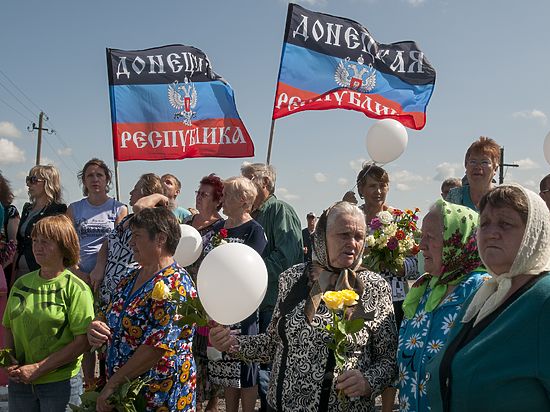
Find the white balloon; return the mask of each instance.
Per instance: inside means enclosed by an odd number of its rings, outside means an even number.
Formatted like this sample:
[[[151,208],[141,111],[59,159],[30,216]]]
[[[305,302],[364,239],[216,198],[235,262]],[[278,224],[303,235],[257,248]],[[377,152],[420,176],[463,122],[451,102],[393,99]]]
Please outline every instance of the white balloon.
[[[366,139],[366,145],[370,158],[377,163],[384,164],[388,163],[398,158],[406,149],[408,141],[408,135],[404,126],[399,122],[393,119],[383,119],[376,122],[368,131]]]
[[[547,162],[548,163],[550,164],[550,131],[546,136],[543,147],[544,155]]]
[[[199,297],[204,308],[210,317],[218,323],[225,325],[230,325],[242,321],[255,312],[264,298],[267,288],[268,278],[266,266],[260,255],[251,247],[238,243],[227,243],[216,247],[206,255],[199,268],[197,276],[197,287]]]
[[[202,238],[199,232],[194,227],[184,224],[180,224],[181,238],[179,242],[175,253],[174,258],[179,265],[185,267],[191,265],[198,259],[202,252],[203,245],[202,244]]]

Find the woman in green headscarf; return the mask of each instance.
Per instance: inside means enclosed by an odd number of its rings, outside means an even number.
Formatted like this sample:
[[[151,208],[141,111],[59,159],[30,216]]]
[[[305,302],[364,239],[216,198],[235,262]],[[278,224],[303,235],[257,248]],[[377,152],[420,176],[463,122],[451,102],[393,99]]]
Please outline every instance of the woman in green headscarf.
[[[423,220],[420,247],[424,256],[426,273],[413,285],[406,298],[403,305],[405,316],[400,331],[398,351],[399,376],[398,380],[400,411],[428,411],[429,407],[426,392],[426,383],[429,378],[425,371],[425,364],[444,347],[446,340],[464,301],[475,292],[488,276],[482,267],[476,244],[476,232],[478,221],[478,214],[465,206],[457,205],[438,200]]]

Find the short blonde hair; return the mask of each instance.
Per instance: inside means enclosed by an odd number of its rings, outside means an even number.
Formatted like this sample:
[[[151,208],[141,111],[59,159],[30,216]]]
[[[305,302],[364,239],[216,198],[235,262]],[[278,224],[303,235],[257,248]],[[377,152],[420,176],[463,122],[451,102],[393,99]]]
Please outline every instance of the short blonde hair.
[[[29,176],[36,176],[40,179],[44,180],[44,189],[50,203],[62,203],[62,192],[60,175],[58,170],[55,166],[51,165],[38,165],[33,167],[32,167],[29,173]],[[30,200],[34,203],[35,199],[31,197]]]
[[[253,182],[249,179],[241,176],[233,177],[224,180],[224,196],[229,197],[235,199],[244,201],[244,206],[246,211],[250,212],[254,203],[255,199],[257,195],[257,189]]]
[[[78,236],[70,219],[65,215],[55,215],[53,216],[48,216],[41,219],[34,225],[31,235],[33,239],[40,236],[50,240],[55,241],[63,256],[63,266],[68,267],[78,264],[79,260],[80,250]]]

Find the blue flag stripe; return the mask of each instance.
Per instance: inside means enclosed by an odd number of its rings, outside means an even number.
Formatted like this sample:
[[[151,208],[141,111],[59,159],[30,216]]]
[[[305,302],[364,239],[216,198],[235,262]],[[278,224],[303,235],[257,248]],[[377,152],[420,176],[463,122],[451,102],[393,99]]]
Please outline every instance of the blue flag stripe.
[[[341,59],[336,57],[316,52],[312,50],[291,44],[285,42],[279,81],[302,90],[306,90],[318,94],[322,94],[339,87],[334,78],[336,70]],[[376,71],[376,87],[368,93],[376,94],[400,104],[404,110],[424,112],[433,91],[433,84],[423,85],[412,85],[404,82],[396,76]]]
[[[112,118],[115,123],[157,123],[178,121],[174,116],[179,110],[172,106],[168,98],[168,84],[149,84],[147,85],[124,85],[110,86],[110,93],[117,105],[111,104]],[[239,118],[235,105],[233,91],[228,85],[220,81],[212,81],[210,82],[199,82],[193,83],[197,93],[197,105],[192,110],[197,113],[192,120],[199,120],[221,118]]]

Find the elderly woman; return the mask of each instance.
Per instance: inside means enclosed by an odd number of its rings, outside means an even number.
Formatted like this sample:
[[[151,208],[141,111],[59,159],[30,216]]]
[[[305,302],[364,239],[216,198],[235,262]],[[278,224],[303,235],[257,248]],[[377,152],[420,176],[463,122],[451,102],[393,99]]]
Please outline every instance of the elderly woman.
[[[60,214],[64,214],[68,207],[62,202],[61,197],[62,192],[59,172],[55,166],[49,165],[32,167],[26,179],[30,201],[23,206],[21,217],[17,233],[17,253],[15,259],[15,275],[11,282],[13,283],[16,278],[31,271],[36,271],[39,267],[33,255],[31,234],[34,224],[43,217]]]
[[[118,286],[113,302],[105,312],[105,318],[100,317],[92,322],[88,331],[88,338],[91,345],[97,347],[107,343],[107,382],[97,401],[97,412],[111,410],[108,400],[115,389],[130,379],[140,377],[149,381],[144,393],[147,411],[195,410],[194,388],[195,382],[195,369],[191,348],[193,325],[178,326],[175,318],[176,302],[180,303],[197,296],[189,275],[173,259],[181,234],[176,217],[166,207],[144,209],[133,216],[130,222],[132,235],[130,243],[140,267],[124,278]],[[169,291],[172,297],[156,296],[152,291],[159,288]]]
[[[90,349],[86,337],[86,330],[93,317],[93,299],[89,286],[67,269],[78,262],[79,248],[77,235],[70,220],[64,215],[44,217],[35,224],[31,234],[34,257],[41,268],[19,278],[13,285],[3,318],[3,324],[6,329],[6,347],[13,349],[17,363],[7,368],[9,376],[9,409],[15,411],[70,411],[68,404],[80,404],[79,396],[82,391],[80,368],[83,351]]]
[[[242,243],[253,248],[258,254],[262,254],[267,242],[263,228],[249,215],[257,194],[256,186],[248,179],[243,177],[233,177],[224,181],[223,196],[223,211],[227,218],[223,223],[216,225],[218,230],[207,246],[207,251],[215,247],[214,243],[222,238],[227,242],[233,242]],[[228,412],[237,412],[239,408],[239,399],[240,397],[243,412],[254,412],[258,389],[257,385],[258,377],[258,363],[246,363],[224,355],[221,360],[209,361],[208,370],[210,381],[225,388],[226,407]],[[242,336],[256,335],[258,331],[258,313],[256,312],[238,324],[232,325],[231,329]]]
[[[469,147],[465,155],[465,163],[467,183],[462,186],[450,190],[446,198],[448,202],[466,206],[478,212],[478,206],[481,198],[493,188],[493,179],[500,163],[500,146],[492,139],[482,136]]]
[[[491,277],[464,306],[465,310],[454,320],[457,327],[451,331],[446,347],[428,366],[428,394],[432,411],[550,411],[550,357],[547,350],[550,345],[550,275],[550,213],[544,201],[536,194],[519,186],[507,185],[498,187],[487,194],[480,202],[480,221],[477,240],[480,256]]]
[[[210,335],[213,344],[220,350],[229,351],[241,359],[259,362],[274,362],[269,385],[268,402],[271,410],[284,411],[374,411],[374,397],[396,377],[395,353],[397,341],[395,323],[389,285],[377,274],[365,270],[357,271],[361,261],[366,229],[364,217],[360,209],[346,202],[339,202],[324,212],[319,221],[314,236],[314,258],[311,265],[298,264],[282,273],[279,280],[279,293],[272,320],[266,333],[253,336],[233,336],[227,328],[219,326],[212,329]],[[332,321],[332,313],[320,298],[326,290],[354,289],[360,297],[351,317],[362,317],[365,322],[362,328],[348,344],[347,359],[343,372],[335,376],[335,355],[327,346],[331,339],[325,327]]]
[[[426,392],[426,363],[443,349],[447,338],[454,325],[454,321],[463,304],[478,288],[488,276],[480,266],[481,262],[477,249],[475,233],[478,222],[478,214],[469,208],[448,203],[439,199],[423,220],[420,248],[424,255],[426,273],[413,286],[407,296],[403,305],[405,316],[400,330],[397,361],[399,365],[399,399],[400,409],[404,411],[428,411],[429,407]]]

